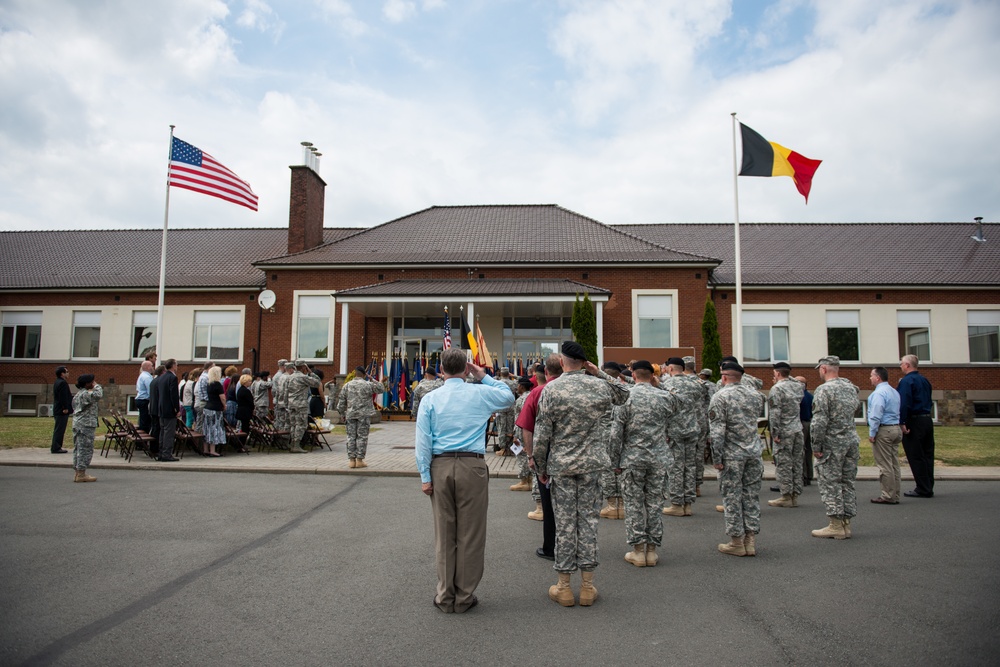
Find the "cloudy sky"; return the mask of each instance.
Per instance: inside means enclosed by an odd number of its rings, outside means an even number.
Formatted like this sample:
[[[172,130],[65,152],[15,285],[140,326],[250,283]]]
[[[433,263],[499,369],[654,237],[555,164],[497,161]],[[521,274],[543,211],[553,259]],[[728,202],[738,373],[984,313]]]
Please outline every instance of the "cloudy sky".
[[[763,136],[822,162],[807,206],[789,178],[739,178],[740,216],[743,221],[946,221],[997,220],[1000,201],[1000,4],[994,0],[421,0],[1,0],[0,10],[0,229],[145,228],[163,225],[169,124],[177,125],[176,136],[210,153],[251,183],[261,202],[257,212],[176,188],[171,192],[170,227],[285,226],[288,212],[289,165],[302,163],[301,141],[310,140],[322,151],[321,172],[327,183],[326,226],[370,226],[434,205],[554,203],[608,223],[730,222],[734,218],[732,113]]]

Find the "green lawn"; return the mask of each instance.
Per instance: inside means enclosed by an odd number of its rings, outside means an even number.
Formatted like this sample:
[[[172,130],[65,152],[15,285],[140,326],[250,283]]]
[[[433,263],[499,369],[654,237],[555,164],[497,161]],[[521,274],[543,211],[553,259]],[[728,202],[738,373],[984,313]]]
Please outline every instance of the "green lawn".
[[[943,465],[950,466],[1000,466],[1000,428],[992,427],[948,427],[938,426],[934,428],[935,438],[935,459]],[[868,426],[858,426],[857,430],[861,441],[859,466],[875,466],[871,445],[868,440]],[[771,460],[770,455],[765,451],[764,460]],[[899,451],[900,458],[904,456],[901,445]]]

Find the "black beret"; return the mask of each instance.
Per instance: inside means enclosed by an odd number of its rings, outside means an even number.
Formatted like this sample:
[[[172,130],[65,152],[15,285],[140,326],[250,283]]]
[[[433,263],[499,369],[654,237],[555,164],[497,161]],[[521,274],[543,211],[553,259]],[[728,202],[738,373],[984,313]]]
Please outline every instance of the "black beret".
[[[645,370],[650,372],[650,373],[654,372],[653,366],[649,361],[645,360],[639,360],[632,363],[632,370]]]
[[[738,363],[738,359],[734,356],[725,356],[720,359],[720,365],[725,362],[729,361]]]
[[[428,368],[424,370],[424,374],[427,375],[437,376],[437,372],[435,368],[433,367],[428,367]]]
[[[522,386],[525,386],[530,388],[533,387],[530,378],[524,377],[522,377],[518,379],[518,384]]]
[[[82,389],[88,384],[94,381],[95,377],[93,374],[84,374],[79,376],[76,383],[76,387]]]
[[[683,359],[679,357],[670,357],[667,362],[668,365],[676,365],[684,368],[685,363]]]
[[[773,368],[777,370],[783,369],[786,370],[791,370],[791,366],[786,362],[781,361],[773,364]]]
[[[354,369],[356,373],[363,374],[367,374],[367,369],[362,366],[358,366]]]
[[[583,347],[577,341],[564,341],[561,348],[561,353],[568,358],[585,361],[587,358]]]
[[[745,372],[743,367],[735,361],[727,361],[721,364],[721,370],[726,371],[735,371],[741,374]]]
[[[622,375],[626,376],[627,377],[632,377],[632,371],[626,368],[622,371]]]
[[[622,369],[618,363],[614,361],[606,361],[602,366],[602,370],[610,370],[621,371]]]

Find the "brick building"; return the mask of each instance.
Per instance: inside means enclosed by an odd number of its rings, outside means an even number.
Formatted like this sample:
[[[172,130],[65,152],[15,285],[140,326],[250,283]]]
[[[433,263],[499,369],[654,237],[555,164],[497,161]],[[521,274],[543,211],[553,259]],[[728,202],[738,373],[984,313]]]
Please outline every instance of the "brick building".
[[[706,298],[715,301],[724,351],[733,350],[734,283],[732,225],[671,224],[610,226],[554,205],[432,207],[371,228],[323,228],[324,181],[308,166],[293,168],[288,229],[190,229],[170,231],[161,358],[176,357],[183,371],[211,358],[221,364],[273,369],[278,358],[306,358],[329,373],[344,373],[374,356],[405,349],[409,358],[440,349],[445,307],[479,325],[494,354],[542,355],[570,336],[569,324],[576,295],[588,292],[597,310],[599,347],[693,347],[701,357],[701,324]],[[949,423],[1000,423],[1000,225],[985,225],[985,244],[970,238],[971,224],[763,224],[742,226],[744,362],[769,387],[771,362],[785,360],[815,384],[815,359],[839,352],[847,376],[865,390],[870,366],[885,365],[896,382],[900,354],[915,351],[935,389],[939,420]],[[0,414],[39,414],[51,400],[52,370],[63,363],[75,374],[94,371],[119,408],[129,405],[140,360],[154,338],[161,234],[157,230],[0,232]],[[274,292],[275,304],[263,310],[256,301],[262,290]]]

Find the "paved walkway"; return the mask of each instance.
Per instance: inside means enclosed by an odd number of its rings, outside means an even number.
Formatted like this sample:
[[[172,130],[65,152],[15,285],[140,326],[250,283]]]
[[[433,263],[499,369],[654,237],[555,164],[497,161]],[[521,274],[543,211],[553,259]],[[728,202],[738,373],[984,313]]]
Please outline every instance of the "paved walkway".
[[[333,451],[316,449],[306,454],[293,454],[283,451],[245,455],[229,453],[220,458],[205,458],[186,450],[182,461],[175,463],[160,463],[138,452],[129,463],[113,451],[106,458],[100,455],[100,437],[92,464],[94,469],[154,469],[211,472],[245,472],[303,474],[332,474],[413,477],[417,475],[414,452],[414,422],[384,422],[372,426],[366,460],[368,468],[357,470],[349,468],[346,453],[346,436],[337,433],[326,437]],[[54,455],[44,448],[15,448],[0,450],[0,465],[71,468],[72,455]],[[952,480],[1000,480],[1000,467],[947,467],[939,464],[935,468],[935,479]],[[519,467],[514,457],[494,457],[490,453],[487,457],[491,477],[516,479]],[[878,468],[872,466],[859,468],[858,480],[878,480]],[[765,462],[765,479],[775,480],[773,463]],[[717,475],[714,468],[706,465],[705,478],[715,480]],[[903,464],[903,480],[912,480],[912,475]]]

